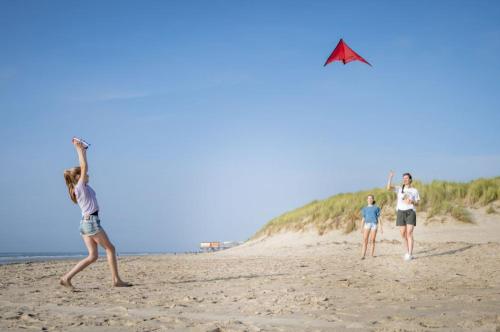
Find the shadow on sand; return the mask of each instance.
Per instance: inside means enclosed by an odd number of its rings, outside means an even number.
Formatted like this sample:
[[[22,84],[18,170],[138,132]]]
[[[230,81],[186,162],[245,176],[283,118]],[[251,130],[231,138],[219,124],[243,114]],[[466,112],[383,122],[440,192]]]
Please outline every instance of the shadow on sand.
[[[202,282],[200,283],[206,282],[225,281],[241,279],[251,279],[256,278],[273,277],[284,276],[289,274],[275,274],[259,275],[253,274],[251,275],[245,275],[230,277],[225,277],[206,279],[194,279],[179,281],[170,282],[170,284],[178,284],[193,283]]]
[[[435,248],[419,252],[418,254],[419,254],[418,258],[427,258],[439,256],[452,255],[465,251],[476,246],[478,246],[478,244],[472,244],[459,248],[441,252],[431,253],[432,252],[438,249]],[[426,255],[422,255],[420,254],[425,254],[430,253]]]

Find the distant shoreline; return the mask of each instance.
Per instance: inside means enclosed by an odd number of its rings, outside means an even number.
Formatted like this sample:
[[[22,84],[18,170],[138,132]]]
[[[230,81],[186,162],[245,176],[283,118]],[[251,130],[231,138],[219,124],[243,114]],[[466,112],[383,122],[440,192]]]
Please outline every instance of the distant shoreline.
[[[63,253],[49,252],[45,253],[23,252],[18,253],[0,253],[0,265],[29,263],[55,261],[76,259],[80,259],[88,255],[86,252],[73,252]],[[121,253],[117,253],[118,257],[144,256],[167,255],[180,255],[186,253],[166,252],[125,252]],[[105,257],[105,253],[100,254],[101,257]]]

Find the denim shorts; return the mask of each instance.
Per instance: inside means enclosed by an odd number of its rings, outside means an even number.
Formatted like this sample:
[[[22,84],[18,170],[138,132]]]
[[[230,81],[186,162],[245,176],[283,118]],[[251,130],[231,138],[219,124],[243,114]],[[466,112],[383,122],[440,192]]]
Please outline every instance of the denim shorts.
[[[377,224],[375,223],[366,222],[364,225],[364,228],[368,230],[368,229],[372,230],[376,230],[377,228]]]
[[[83,219],[80,221],[80,225],[79,230],[81,235],[91,236],[95,235],[104,229],[100,226],[100,220],[98,216],[96,216],[90,215],[88,220]]]

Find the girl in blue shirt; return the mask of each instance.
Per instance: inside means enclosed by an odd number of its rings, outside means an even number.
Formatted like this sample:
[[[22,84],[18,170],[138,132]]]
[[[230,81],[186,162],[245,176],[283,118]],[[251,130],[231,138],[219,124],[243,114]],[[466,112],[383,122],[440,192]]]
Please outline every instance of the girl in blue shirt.
[[[380,208],[375,204],[375,200],[373,195],[369,195],[367,198],[368,205],[362,208],[361,212],[362,218],[361,232],[363,236],[362,255],[361,259],[365,259],[368,243],[370,243],[371,247],[371,256],[374,258],[375,242],[380,214]],[[382,223],[380,221],[380,230],[383,235]]]

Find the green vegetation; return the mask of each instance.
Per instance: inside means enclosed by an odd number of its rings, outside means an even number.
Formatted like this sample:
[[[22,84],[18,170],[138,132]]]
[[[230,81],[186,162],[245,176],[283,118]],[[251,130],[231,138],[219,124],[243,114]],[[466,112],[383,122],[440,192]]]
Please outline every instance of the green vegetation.
[[[312,202],[302,207],[284,214],[270,221],[254,235],[254,239],[263,235],[270,235],[283,230],[289,230],[300,231],[311,226],[317,229],[320,235],[332,230],[337,229],[349,233],[357,229],[360,219],[360,210],[366,203],[366,196],[372,193],[375,197],[377,204],[382,210],[382,219],[389,220],[395,220],[395,204],[396,194],[387,190],[378,188],[372,190],[338,194],[324,200]],[[466,208],[486,206],[500,198],[500,177],[485,179],[479,179],[466,183],[462,183],[442,181],[436,181],[426,184],[415,180],[414,185],[419,191],[422,200],[417,210],[427,212],[427,219],[440,215],[450,215],[457,220],[467,223],[473,222],[470,214]]]
[[[497,213],[496,209],[492,206],[494,205],[489,205],[487,209],[486,208],[486,213],[488,214],[492,214]]]

